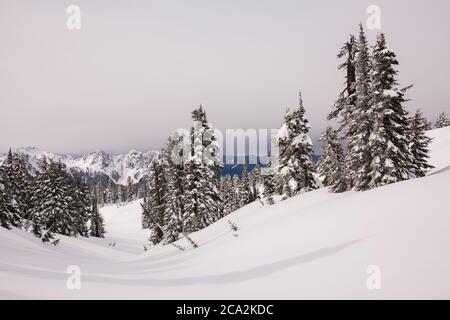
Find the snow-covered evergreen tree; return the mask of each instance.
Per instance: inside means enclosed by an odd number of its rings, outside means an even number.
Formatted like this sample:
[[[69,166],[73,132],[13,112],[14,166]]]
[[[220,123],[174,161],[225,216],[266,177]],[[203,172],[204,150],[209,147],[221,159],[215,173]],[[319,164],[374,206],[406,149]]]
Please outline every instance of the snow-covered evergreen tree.
[[[93,237],[104,238],[105,233],[104,222],[103,218],[100,213],[98,209],[97,202],[98,201],[94,198],[91,205],[90,212],[90,220],[89,235]]]
[[[322,141],[322,152],[319,164],[318,165],[318,172],[323,179],[323,184],[328,187],[333,192],[339,193],[347,190],[347,180],[345,170],[345,157],[337,131],[330,127],[329,126],[319,139]]]
[[[165,216],[166,206],[165,199],[167,192],[167,185],[163,167],[161,164],[161,155],[151,163],[149,175],[149,187],[146,199],[142,206],[142,217],[143,225],[147,225],[151,231],[150,240],[153,244],[157,244],[163,240],[164,233],[163,226],[165,222]]]
[[[221,216],[222,217],[223,217],[229,214],[235,210],[236,204],[236,191],[234,190],[233,183],[231,176],[227,175],[227,176],[221,178],[221,186],[220,190],[222,195],[223,203],[223,212]]]
[[[206,114],[201,106],[192,112],[193,124],[190,135],[191,141],[191,153],[185,162],[184,168],[185,170],[184,180],[185,190],[185,210],[183,218],[185,231],[187,233],[193,232],[201,229],[216,221],[220,217],[222,209],[222,201],[218,187],[218,172],[221,167],[219,158],[217,142],[212,127],[207,121]]]
[[[245,163],[243,167],[241,181],[240,181],[238,198],[239,200],[239,207],[242,207],[252,202],[253,201],[252,188],[250,178],[250,176],[247,163]]]
[[[102,205],[106,203],[105,198],[105,194],[103,186],[101,181],[98,181],[95,187],[95,198],[97,199],[97,203],[100,205]]]
[[[267,172],[263,177],[263,192],[262,194],[263,198],[263,202],[269,205],[273,205],[275,203],[274,200],[274,196],[276,193],[276,185],[275,178],[273,174],[268,174],[272,172]],[[268,165],[270,169],[272,165],[271,161]]]
[[[232,211],[238,210],[240,207],[239,195],[239,191],[241,188],[241,182],[242,182],[239,176],[238,175],[234,175],[231,177],[232,191],[233,191],[230,200],[230,206],[232,207]]]
[[[44,159],[41,171],[36,178],[31,199],[32,205],[32,211],[30,216],[33,224],[33,233],[45,242],[53,239],[55,233],[70,236],[74,236],[79,235],[79,224],[80,220],[77,219],[78,213],[76,211],[75,192],[65,168],[59,163],[49,163]]]
[[[259,186],[261,182],[261,171],[259,166],[258,163],[250,173],[250,182],[252,193],[252,202],[255,201],[260,198],[259,191]]]
[[[411,173],[413,159],[409,149],[409,124],[407,112],[403,105],[406,100],[404,97],[406,89],[399,89],[396,78],[397,72],[394,67],[398,64],[395,53],[387,48],[384,34],[382,33],[377,36],[376,44],[373,49],[372,60],[371,83],[371,98],[369,102],[369,114],[373,120],[372,127],[369,138],[368,145],[370,152],[370,161],[368,161],[369,170],[367,176],[369,180],[368,185],[360,185],[360,189],[373,188],[392,183],[408,179]]]
[[[87,237],[89,234],[87,227],[88,221],[91,215],[91,200],[89,190],[86,182],[79,177],[76,179],[74,189],[74,202],[75,220],[77,231],[79,235]]]
[[[0,226],[4,228],[10,229],[11,227],[12,214],[11,214],[9,206],[11,202],[10,201],[7,197],[7,193],[5,191],[5,184],[6,184],[5,180],[4,167],[0,167]]]
[[[117,199],[118,197],[118,202],[123,203],[125,203],[127,200],[127,194],[126,187],[123,185],[119,185],[118,188],[118,192]],[[148,191],[146,188],[146,191],[144,195],[145,196]]]
[[[141,182],[138,184],[137,197],[138,199],[142,199],[144,197],[147,192],[146,184]],[[119,195],[119,188],[117,188],[116,202],[120,202]]]
[[[415,114],[410,121],[410,149],[413,159],[413,168],[412,172],[414,176],[419,177],[425,176],[428,170],[434,168],[433,166],[428,163],[429,155],[429,144],[431,143],[432,139],[428,137],[425,133],[428,123],[422,112],[418,109]]]
[[[194,134],[191,134],[192,151],[193,153],[196,146],[196,137],[197,139],[199,134],[201,137],[201,144],[203,148],[202,152],[203,156],[203,160],[210,170],[216,175],[222,170],[223,166],[221,163],[219,145],[213,129],[212,124],[208,122],[206,113],[201,104],[198,109],[194,110],[192,113],[193,126],[194,130]],[[216,184],[218,183],[218,179],[216,179]]]
[[[109,178],[108,181],[108,183],[104,192],[104,201],[109,204],[116,203],[118,198],[117,196],[117,192],[115,184],[111,178]]]
[[[22,156],[9,150],[4,167],[4,186],[5,198],[7,201],[7,208],[4,209],[8,211],[11,218],[10,224],[15,227],[21,227],[23,219],[27,219],[29,212],[29,190],[29,179],[25,161]]]
[[[211,183],[212,177],[212,173],[204,164],[200,155],[196,153],[188,159],[185,165],[185,174],[183,183],[186,187],[185,198],[186,199],[184,216],[183,218],[185,231],[189,233],[192,232],[197,231],[213,223],[218,217],[219,211],[217,206],[215,205],[214,200],[211,196],[211,192],[219,198],[218,191],[215,185]]]
[[[450,126],[450,118],[448,117],[447,116],[445,112],[442,112],[438,117],[435,123],[435,127],[437,128],[441,128],[445,127]]]
[[[300,192],[306,192],[316,188],[316,182],[313,174],[315,171],[312,159],[313,152],[312,147],[312,141],[308,134],[309,132],[309,126],[307,118],[305,116],[305,111],[301,94],[300,93],[299,106],[292,111],[288,111],[285,116],[284,122],[278,133],[279,154],[278,173],[278,179],[280,183],[278,190],[288,198]]]
[[[135,200],[135,189],[132,178],[129,176],[128,175],[127,181],[127,185],[126,189],[127,193],[127,200],[125,201],[129,202]]]
[[[361,23],[360,25],[359,35],[356,43],[355,64],[355,93],[356,97],[355,102],[355,106],[348,124],[349,129],[348,142],[348,156],[346,161],[348,164],[348,179],[349,187],[358,190],[364,190],[369,188],[370,178],[368,174],[370,169],[370,150],[368,144],[372,128],[372,119],[370,111],[371,88],[370,73],[370,59],[369,46]]]
[[[148,190],[146,194],[143,198],[141,205],[141,210],[142,208],[141,215],[141,224],[143,229],[150,229],[150,217],[149,215],[150,211],[146,209],[149,208],[148,199],[147,200]]]
[[[183,231],[183,221],[185,202],[185,187],[183,182],[183,178],[185,174],[182,160],[182,152],[177,154],[178,151],[177,146],[183,143],[183,139],[187,139],[189,137],[181,136],[175,133],[168,141],[166,148],[163,154],[164,160],[164,168],[167,184],[166,206],[165,211],[164,238],[164,243],[171,243],[178,240],[179,236]]]
[[[339,70],[344,69],[346,73],[345,88],[340,94],[337,100],[333,106],[333,111],[328,115],[328,120],[337,119],[340,124],[339,131],[344,131],[344,135],[347,137],[351,136],[355,131],[354,124],[351,120],[354,116],[353,114],[355,110],[356,96],[355,86],[356,76],[355,60],[356,48],[356,43],[354,35],[350,35],[349,41],[345,43],[338,54],[338,58],[344,60],[338,67]]]

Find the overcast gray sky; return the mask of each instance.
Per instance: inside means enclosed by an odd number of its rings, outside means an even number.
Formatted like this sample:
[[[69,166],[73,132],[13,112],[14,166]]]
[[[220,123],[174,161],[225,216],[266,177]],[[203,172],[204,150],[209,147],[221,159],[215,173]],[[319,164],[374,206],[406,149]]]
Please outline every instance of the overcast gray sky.
[[[441,110],[450,111],[450,47],[449,43],[450,19],[450,2],[446,0],[423,1],[399,0],[393,1],[331,0],[327,1],[169,0],[152,1],[146,0],[0,0],[0,152],[9,147],[36,146],[48,151],[77,153],[101,149],[112,152],[125,151],[134,148],[143,150],[160,148],[173,128],[186,128],[190,123],[190,111],[200,103],[205,106],[211,122],[218,128],[275,128],[280,126],[285,109],[296,105],[299,88],[303,91],[305,105],[312,127],[312,135],[315,140],[327,124],[325,117],[342,87],[344,76],[337,68],[337,52],[350,33],[357,33],[358,22],[367,20],[366,8],[373,3],[381,7],[382,32],[387,34],[388,45],[398,54],[401,85],[416,84],[409,94],[412,101],[407,105],[410,110],[420,107],[433,120]],[[81,30],[69,31],[66,27],[66,9],[71,3],[81,7]],[[377,32],[368,30],[368,37],[373,40]]]

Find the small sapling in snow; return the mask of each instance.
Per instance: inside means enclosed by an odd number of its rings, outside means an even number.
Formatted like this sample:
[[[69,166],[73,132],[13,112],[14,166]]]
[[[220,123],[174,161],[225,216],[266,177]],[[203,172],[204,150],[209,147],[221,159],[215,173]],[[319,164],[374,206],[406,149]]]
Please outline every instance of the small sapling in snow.
[[[228,225],[229,223],[230,228],[233,232],[233,236],[236,237],[238,236],[237,231],[238,233],[239,229],[237,225],[233,222],[230,220],[228,220]]]

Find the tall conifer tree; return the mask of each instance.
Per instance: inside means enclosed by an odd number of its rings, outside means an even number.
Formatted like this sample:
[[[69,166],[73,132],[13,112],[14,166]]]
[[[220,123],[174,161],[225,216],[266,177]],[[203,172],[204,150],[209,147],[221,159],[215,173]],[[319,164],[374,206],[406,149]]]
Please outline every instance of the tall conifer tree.
[[[278,134],[279,149],[278,180],[280,184],[278,187],[279,192],[283,193],[286,197],[290,197],[300,192],[306,192],[311,190],[317,188],[314,176],[315,169],[312,161],[313,149],[312,141],[309,135],[309,124],[305,114],[305,109],[303,105],[303,100],[300,93],[298,108],[292,111],[288,111],[285,116],[284,122]]]
[[[368,147],[370,151],[370,160],[367,164],[369,169],[367,176],[369,180],[368,185],[361,185],[363,189],[376,187],[408,179],[411,175],[413,159],[409,149],[409,124],[407,112],[403,105],[405,101],[404,95],[407,88],[403,89],[398,89],[397,76],[397,72],[394,67],[399,64],[395,54],[387,48],[384,34],[382,33],[377,36],[376,44],[373,49],[372,60],[371,83],[371,94],[369,114],[373,120],[372,129],[369,136]]]
[[[414,176],[418,177],[422,177],[426,175],[427,171],[435,167],[428,163],[430,150],[429,149],[429,144],[431,143],[432,139],[427,136],[425,132],[427,128],[427,121],[420,110],[418,109],[415,114],[410,121],[410,129],[411,133],[410,142],[410,150],[413,157],[413,168],[412,172]]]

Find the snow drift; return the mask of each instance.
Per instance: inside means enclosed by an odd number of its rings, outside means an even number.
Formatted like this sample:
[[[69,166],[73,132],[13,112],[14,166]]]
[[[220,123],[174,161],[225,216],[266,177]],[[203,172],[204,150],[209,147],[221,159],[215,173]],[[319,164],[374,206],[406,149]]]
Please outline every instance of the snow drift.
[[[359,298],[363,299],[420,298],[450,298],[450,214],[448,199],[450,179],[450,127],[429,132],[433,138],[431,163],[436,167],[427,177],[403,182],[364,192],[349,192],[341,194],[332,194],[323,189],[300,195],[270,207],[254,203],[239,210],[201,231],[190,235],[200,246],[194,250],[182,239],[176,244],[187,249],[182,251],[172,246],[155,246],[146,251],[148,233],[140,227],[140,206],[138,201],[122,207],[110,206],[102,209],[108,233],[106,239],[60,237],[62,242],[56,247],[49,245],[22,231],[0,229],[0,297],[7,299],[23,298],[102,299],[106,298],[139,299],[202,299],[221,298],[246,299]],[[69,265],[79,266],[81,271],[81,290],[69,290],[65,284],[69,276],[66,272]],[[381,288],[371,291],[367,285],[371,265],[379,268]],[[227,220],[234,222],[239,228],[236,237]]]

